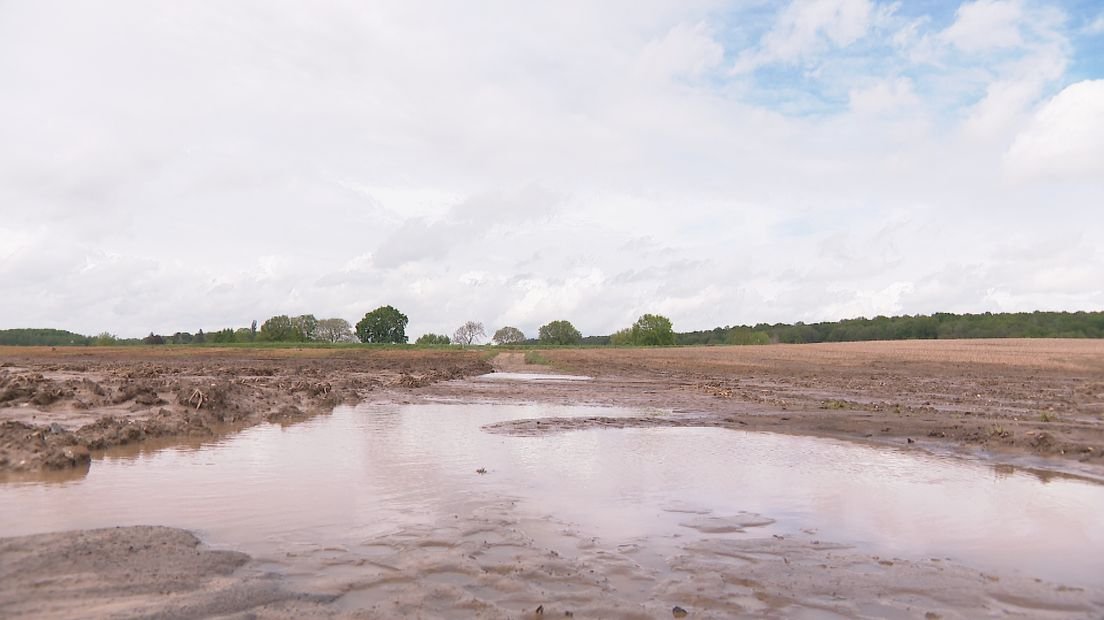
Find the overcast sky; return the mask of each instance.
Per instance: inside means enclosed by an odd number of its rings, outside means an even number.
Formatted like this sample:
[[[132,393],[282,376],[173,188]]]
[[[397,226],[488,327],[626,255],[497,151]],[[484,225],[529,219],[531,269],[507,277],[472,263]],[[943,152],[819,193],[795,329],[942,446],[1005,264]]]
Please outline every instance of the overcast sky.
[[[465,320],[520,327],[529,336],[548,320],[569,319],[585,334],[609,334],[647,311],[668,315],[679,331],[745,323],[811,321],[907,313],[1104,309],[1104,8],[1098,0],[980,0],[975,2],[828,0],[714,2],[706,0],[402,1],[0,1],[0,327],[51,327],[128,336],[244,326],[280,313],[358,319],[376,306],[392,304],[410,316],[409,335],[452,331]]]

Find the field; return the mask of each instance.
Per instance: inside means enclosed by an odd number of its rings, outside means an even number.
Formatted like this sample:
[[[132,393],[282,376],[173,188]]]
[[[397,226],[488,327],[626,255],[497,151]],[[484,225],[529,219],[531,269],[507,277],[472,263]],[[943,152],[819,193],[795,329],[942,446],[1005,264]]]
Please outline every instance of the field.
[[[641,406],[671,410],[662,425],[708,425],[929,446],[937,449],[984,450],[998,455],[1048,457],[1074,469],[1104,463],[1104,342],[1097,340],[1021,340],[913,341],[729,347],[643,348],[562,348],[494,354],[494,349],[158,347],[90,348],[0,347],[0,472],[87,465],[89,451],[147,439],[221,432],[223,425],[245,426],[263,421],[296,421],[340,403],[361,401],[374,391],[394,387],[462,399],[477,397]],[[439,382],[490,371],[488,360],[500,369],[545,369],[594,376],[596,381],[580,384],[477,386]],[[660,424],[651,417],[636,424]],[[521,424],[511,432],[526,432]]]
[[[437,381],[483,373],[491,369],[480,353],[471,351],[342,348],[201,348],[163,347],[88,348],[0,347],[0,473],[88,466],[91,452],[115,446],[176,437],[209,437],[262,422],[293,422],[332,408],[335,404],[364,400],[374,391],[390,387],[415,388]]]
[[[1094,473],[1104,461],[1104,342],[1093,340],[969,340],[961,341],[922,341],[654,349],[555,349],[540,352],[550,368],[597,377],[587,385],[498,385],[488,388],[492,397],[629,405],[675,411],[676,415],[612,421],[607,424],[714,425],[740,429],[829,436],[858,441],[925,446],[931,449],[978,453],[1010,460],[1044,457],[1054,467]],[[499,368],[524,369],[520,353],[495,358]],[[524,423],[505,430],[522,433],[532,423]],[[542,424],[542,433],[556,428],[551,424]]]
[[[467,403],[617,406],[635,413],[508,418],[474,429],[477,433],[537,447],[576,430],[705,427],[834,438],[881,453],[924,454],[984,465],[1020,484],[1068,485],[1092,507],[1104,476],[1104,342],[1091,339],[887,342],[729,347],[492,349],[131,347],[125,348],[0,348],[0,493],[0,497],[33,498],[44,480],[72,481],[95,474],[99,456],[124,444],[152,450],[180,445],[187,451],[271,422],[293,429],[308,425],[338,404],[429,405]],[[965,617],[997,614],[1096,617],[1104,610],[1104,585],[1087,576],[1069,587],[1015,572],[997,574],[942,558],[880,557],[853,545],[824,540],[814,529],[742,536],[772,519],[744,513],[725,521],[674,508],[675,518],[704,523],[700,541],[653,540],[668,556],[647,556],[649,545],[604,547],[598,539],[518,512],[510,493],[483,503],[465,487],[490,488],[508,478],[505,471],[455,471],[435,464],[432,477],[409,482],[415,488],[449,470],[461,502],[446,508],[440,523],[395,524],[396,532],[382,538],[323,543],[301,557],[281,550],[266,559],[203,544],[201,536],[154,521],[146,527],[91,529],[0,538],[0,616],[69,617],[92,614],[315,616],[538,617],[533,610],[606,617],[655,617],[675,604],[693,605],[698,617],[834,613],[846,616]],[[586,375],[589,381],[470,380],[489,372]],[[388,425],[420,455],[439,438],[411,435],[412,429],[387,416]],[[1099,540],[1079,541],[1076,527],[1053,539],[1096,560]],[[20,500],[0,501],[0,522],[16,523]],[[389,440],[366,450],[377,457],[408,444]],[[325,472],[306,483],[324,488]],[[441,446],[462,441],[459,436],[440,438]],[[272,570],[301,580],[276,579]],[[456,489],[450,476],[442,489]]]

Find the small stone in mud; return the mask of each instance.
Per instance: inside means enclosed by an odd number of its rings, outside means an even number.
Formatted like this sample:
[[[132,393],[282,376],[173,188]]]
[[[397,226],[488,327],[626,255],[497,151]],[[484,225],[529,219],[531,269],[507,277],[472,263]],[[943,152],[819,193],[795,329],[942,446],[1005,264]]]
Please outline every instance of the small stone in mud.
[[[672,613],[673,617],[678,618],[682,618],[687,617],[688,613],[685,609],[677,605],[672,608]]]
[[[89,451],[86,447],[79,445],[75,445],[73,446],[67,446],[63,451],[64,456],[75,463],[83,463],[90,460],[90,455]]]

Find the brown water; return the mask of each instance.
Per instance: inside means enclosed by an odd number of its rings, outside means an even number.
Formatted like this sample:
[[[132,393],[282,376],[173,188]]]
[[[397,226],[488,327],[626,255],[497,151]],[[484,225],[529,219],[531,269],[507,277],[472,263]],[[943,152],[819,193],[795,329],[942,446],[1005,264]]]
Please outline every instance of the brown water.
[[[830,440],[704,428],[641,428],[574,431],[542,437],[511,437],[482,432],[481,425],[518,418],[640,414],[634,411],[588,407],[438,404],[341,406],[332,413],[295,426],[263,425],[213,442],[137,454],[115,453],[95,461],[85,476],[59,482],[11,482],[0,485],[0,535],[9,536],[69,529],[157,523],[195,530],[212,545],[243,550],[264,560],[271,569],[318,582],[331,573],[350,577],[339,589],[351,603],[377,595],[352,566],[370,564],[387,553],[474,542],[482,553],[510,558],[522,546],[535,544],[552,555],[576,553],[590,543],[631,558],[636,568],[654,575],[669,571],[670,562],[696,541],[803,536],[850,545],[879,556],[921,559],[946,558],[979,569],[1092,587],[1104,587],[1104,485],[911,451],[869,447]],[[465,580],[463,570],[445,564],[426,577],[446,584]],[[616,588],[632,590],[635,577],[626,576]]]

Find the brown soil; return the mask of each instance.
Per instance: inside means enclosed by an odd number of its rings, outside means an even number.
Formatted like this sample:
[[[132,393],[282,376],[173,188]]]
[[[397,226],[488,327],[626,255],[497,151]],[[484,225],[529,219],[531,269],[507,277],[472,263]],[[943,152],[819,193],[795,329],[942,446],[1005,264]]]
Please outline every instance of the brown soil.
[[[530,400],[634,406],[671,412],[671,416],[541,422],[540,433],[586,425],[699,425],[829,436],[857,440],[985,452],[1005,458],[1042,458],[1079,471],[1100,471],[1104,463],[1104,342],[1087,340],[971,340],[645,349],[551,349],[540,353],[551,365],[527,365],[521,352],[505,352],[492,359],[498,370],[577,373],[596,377],[587,383],[439,382],[489,371],[483,355],[473,351],[165,348],[0,348],[0,473],[86,465],[90,451],[157,438],[206,436],[263,421],[296,421],[340,402],[374,399],[414,400],[424,398]],[[537,433],[535,421],[506,424],[495,430],[513,433]]]
[[[341,400],[404,402],[441,399],[609,404],[643,409],[640,417],[528,421],[498,425],[497,432],[534,434],[589,426],[694,425],[819,435],[945,449],[985,451],[1002,458],[1046,459],[1046,464],[1104,478],[1104,343],[1100,342],[1053,340],[883,343],[649,350],[567,349],[541,352],[551,365],[529,366],[521,353],[506,352],[493,359],[498,371],[579,373],[595,377],[587,382],[439,381],[477,374],[489,368],[478,353],[455,351],[336,351],[173,349],[0,350],[0,418],[5,420],[0,440],[7,468],[65,466],[77,461],[64,451],[152,438],[216,432],[218,424],[297,418]],[[940,559],[886,558],[818,539],[813,530],[784,537],[712,538],[686,545],[674,557],[647,546],[611,549],[559,523],[524,521],[507,502],[458,508],[438,523],[409,526],[356,550],[324,549],[304,562],[304,576],[271,575],[268,563],[238,553],[205,549],[190,533],[168,528],[118,528],[0,539],[0,617],[545,617],[667,617],[677,605],[696,617],[877,617],[964,618],[997,615],[1027,617],[1099,617],[1104,604],[1100,588],[1074,588],[1014,575],[991,575]],[[659,556],[672,570],[654,570]]]
[[[469,351],[335,350],[316,349],[116,348],[64,348],[0,347],[0,472],[55,469],[87,465],[91,451],[158,438],[214,436],[229,427],[242,427],[262,422],[291,422],[328,409],[339,403],[363,401],[375,390],[385,388],[408,390],[439,381],[484,373],[491,369],[479,353]]]
[[[595,377],[591,382],[515,382],[445,383],[421,392],[424,396],[492,400],[522,400],[631,406],[671,413],[630,418],[548,421],[523,421],[501,425],[495,431],[528,434],[588,426],[692,425],[827,436],[867,442],[912,445],[938,451],[968,451],[1104,477],[1104,342],[1085,340],[980,340],[972,341],[925,341],[657,349],[552,349],[539,353],[550,365],[527,365],[521,352],[501,354],[492,361],[499,371],[572,373]]]

